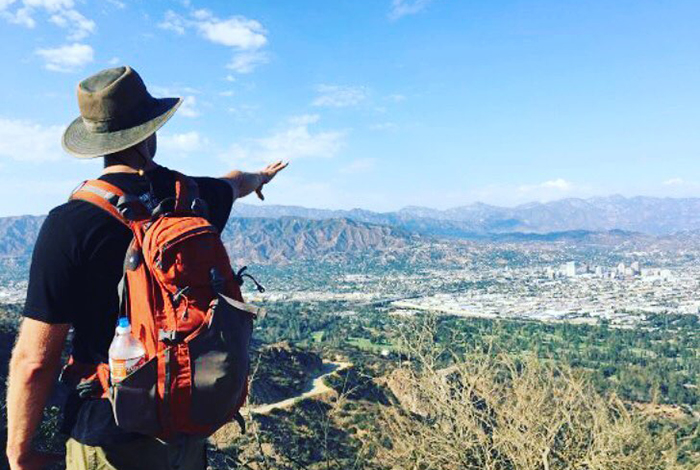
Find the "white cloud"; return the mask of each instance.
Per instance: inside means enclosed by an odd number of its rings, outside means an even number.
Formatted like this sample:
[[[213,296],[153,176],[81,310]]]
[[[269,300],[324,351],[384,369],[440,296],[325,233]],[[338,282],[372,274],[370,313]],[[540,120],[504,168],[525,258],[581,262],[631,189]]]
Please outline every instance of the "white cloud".
[[[121,61],[118,57],[113,57],[108,62],[107,61],[108,65],[114,66],[118,65]]]
[[[162,29],[170,30],[182,35],[189,29],[193,29],[201,36],[210,42],[228,47],[233,51],[233,57],[226,67],[234,72],[242,74],[251,73],[256,67],[269,61],[269,55],[261,50],[268,42],[266,30],[260,22],[241,16],[234,16],[224,19],[216,17],[211,11],[204,9],[191,11],[190,16],[182,16],[171,10],[167,11],[163,20],[157,25]]]
[[[45,68],[52,71],[63,72],[70,72],[78,70],[88,63],[93,62],[94,58],[94,52],[91,46],[85,44],[76,43],[55,48],[41,49],[36,50],[36,54],[43,58],[45,62]]]
[[[285,128],[267,137],[252,139],[232,146],[229,152],[220,156],[226,161],[234,159],[251,163],[267,163],[280,160],[288,161],[304,158],[332,158],[337,154],[344,144],[346,132],[342,131],[325,131],[315,132],[309,128],[318,122],[319,115],[302,115],[291,118]]]
[[[247,74],[253,72],[259,65],[263,65],[269,61],[268,55],[264,52],[255,50],[257,51],[247,51],[238,53],[233,56],[232,60],[228,63],[226,67],[231,70],[240,74]]]
[[[313,106],[324,107],[346,107],[355,106],[366,100],[368,96],[368,92],[365,87],[357,86],[347,86],[320,84],[316,88],[318,95],[312,103]]]
[[[392,122],[384,122],[382,123],[378,123],[370,126],[371,131],[372,130],[379,131],[394,131],[398,130],[398,126],[396,123]]]
[[[201,113],[197,107],[197,101],[195,97],[190,95],[185,97],[178,111],[181,116],[193,118],[200,116]]]
[[[10,22],[30,28],[36,27],[35,13],[40,11],[48,14],[50,22],[61,28],[65,29],[69,32],[68,39],[74,41],[80,41],[96,31],[96,25],[94,21],[84,16],[76,9],[74,0],[23,0],[19,1],[11,0],[0,0],[0,15]],[[9,8],[14,5],[18,6],[13,10]]]
[[[209,146],[209,141],[194,130],[190,132],[175,134],[158,134],[158,142],[159,152],[161,150],[167,153],[179,155],[185,155],[201,151]]]
[[[391,9],[388,17],[393,20],[397,20],[404,16],[416,14],[424,10],[433,0],[393,0]]]
[[[183,101],[177,112],[177,114],[184,117],[195,118],[200,116],[201,112],[199,108],[197,98],[193,95],[200,94],[199,90],[189,87],[164,87],[155,85],[149,88],[153,95],[158,98],[169,97],[182,97]]]
[[[574,184],[562,178],[556,178],[558,179],[549,180],[539,184],[533,185],[522,185],[517,189],[522,193],[530,193],[539,192],[543,190],[547,191],[564,192],[571,191],[576,188]]]
[[[186,24],[186,20],[182,17],[174,12],[170,10],[166,11],[164,19],[158,25],[159,28],[166,30],[174,31],[176,33],[182,35],[185,33]]]
[[[7,158],[18,161],[39,162],[57,160],[64,156],[60,142],[64,126],[44,126],[33,122],[0,117],[0,158]]]
[[[82,40],[94,32],[96,28],[95,22],[85,17],[77,11],[72,9],[67,9],[65,10],[58,11],[50,17],[50,21],[58,26],[69,30],[68,39],[75,41]]]
[[[108,0],[108,2],[116,8],[119,9],[124,9],[126,6],[127,5],[123,2],[119,0]]]
[[[548,188],[557,189],[563,191],[567,191],[573,189],[574,185],[570,182],[559,177],[558,179],[546,181],[539,186],[544,188]]]
[[[219,19],[207,12],[202,15],[198,15],[195,11],[196,27],[202,36],[211,42],[246,51],[256,50],[267,44],[266,31],[258,21],[248,19],[244,17],[237,16],[224,20]]]
[[[13,13],[9,11],[2,11],[2,15],[5,19],[11,23],[17,24],[29,28],[34,28],[36,25],[36,21],[31,17],[31,13],[30,9],[26,8],[19,8]]]
[[[386,99],[392,102],[396,103],[400,103],[406,100],[406,96],[401,94],[392,94],[388,96],[387,95]]]
[[[676,177],[677,178],[672,178],[667,180],[663,182],[663,185],[668,186],[681,186],[685,184],[685,182],[682,178]]]
[[[231,114],[238,120],[244,121],[242,120],[248,121],[255,118],[255,113],[260,107],[256,105],[245,104],[241,104],[236,106],[231,106],[226,110]]]
[[[226,97],[230,97],[234,96],[235,92],[231,90],[227,90],[225,91],[219,92],[219,96]]]
[[[317,114],[304,114],[302,115],[294,116],[288,119],[289,123],[293,126],[307,126],[316,123],[320,120],[320,116]]]
[[[372,158],[361,158],[353,161],[341,169],[342,173],[352,174],[368,172],[374,169],[376,165],[376,159]]]

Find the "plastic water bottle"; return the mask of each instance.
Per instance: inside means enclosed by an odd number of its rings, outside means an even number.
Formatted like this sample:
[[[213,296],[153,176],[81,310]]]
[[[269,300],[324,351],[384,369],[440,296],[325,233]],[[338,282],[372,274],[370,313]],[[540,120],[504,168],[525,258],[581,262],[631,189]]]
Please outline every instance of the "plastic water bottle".
[[[111,384],[115,384],[121,381],[127,376],[133,372],[146,362],[146,352],[141,342],[132,336],[131,331],[131,326],[128,318],[122,316],[118,321],[114,338],[109,349],[109,363]]]

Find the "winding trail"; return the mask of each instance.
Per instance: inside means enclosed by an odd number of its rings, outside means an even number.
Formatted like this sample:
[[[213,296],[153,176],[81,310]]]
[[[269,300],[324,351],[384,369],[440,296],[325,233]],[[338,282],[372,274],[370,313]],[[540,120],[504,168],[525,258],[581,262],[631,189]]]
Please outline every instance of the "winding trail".
[[[247,408],[243,414],[256,414],[260,415],[269,414],[272,410],[279,409],[286,409],[290,408],[303,399],[309,398],[325,394],[334,391],[324,383],[324,379],[327,377],[352,366],[352,363],[346,362],[324,361],[321,375],[314,378],[309,389],[297,395],[275,403],[261,405]]]

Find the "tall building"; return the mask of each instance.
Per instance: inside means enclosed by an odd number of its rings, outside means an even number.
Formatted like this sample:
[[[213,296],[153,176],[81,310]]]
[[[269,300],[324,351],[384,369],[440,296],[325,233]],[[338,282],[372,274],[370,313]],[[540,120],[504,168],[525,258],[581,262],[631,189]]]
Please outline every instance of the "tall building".
[[[564,270],[564,272],[566,276],[571,277],[575,277],[576,275],[576,262],[572,261],[565,263]]]
[[[637,276],[641,274],[641,270],[640,263],[636,261],[631,264],[631,268],[633,275]]]

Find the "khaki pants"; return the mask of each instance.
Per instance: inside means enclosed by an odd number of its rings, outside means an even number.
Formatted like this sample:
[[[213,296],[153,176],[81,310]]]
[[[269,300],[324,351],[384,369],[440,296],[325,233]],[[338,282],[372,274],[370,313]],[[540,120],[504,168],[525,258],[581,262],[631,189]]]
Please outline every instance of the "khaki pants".
[[[205,440],[190,438],[176,444],[164,444],[154,438],[144,437],[139,439],[122,444],[100,447],[87,446],[73,439],[69,439],[66,444],[66,464],[67,470],[207,470]]]

